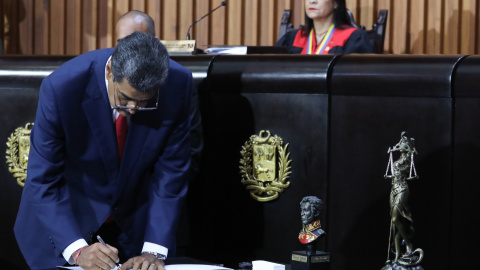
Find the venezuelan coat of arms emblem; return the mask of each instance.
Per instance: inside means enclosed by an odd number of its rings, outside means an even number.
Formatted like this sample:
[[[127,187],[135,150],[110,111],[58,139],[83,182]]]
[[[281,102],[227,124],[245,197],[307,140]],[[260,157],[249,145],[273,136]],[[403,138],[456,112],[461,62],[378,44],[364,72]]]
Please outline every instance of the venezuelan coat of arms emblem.
[[[249,141],[245,142],[240,153],[242,157],[240,161],[240,173],[242,177],[241,181],[254,199],[261,202],[271,201],[279,197],[279,193],[283,192],[284,189],[289,187],[290,183],[288,179],[291,173],[289,154],[286,150],[289,144],[283,145],[283,139],[276,135],[272,136],[270,131],[261,130],[258,136],[252,135]]]
[[[27,123],[24,127],[20,127],[15,130],[8,139],[7,144],[6,157],[6,161],[9,167],[9,172],[13,174],[16,179],[18,184],[23,187],[27,176],[27,171],[28,159],[30,147],[30,133],[34,123]]]

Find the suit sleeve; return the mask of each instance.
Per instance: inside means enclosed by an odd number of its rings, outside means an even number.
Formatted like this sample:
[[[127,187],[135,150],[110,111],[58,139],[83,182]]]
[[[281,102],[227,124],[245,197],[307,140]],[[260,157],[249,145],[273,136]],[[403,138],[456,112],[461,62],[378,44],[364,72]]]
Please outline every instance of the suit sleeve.
[[[156,163],[152,177],[150,181],[148,219],[144,241],[154,243],[169,248],[169,255],[174,254],[176,227],[177,229],[178,222],[187,192],[189,181],[189,170],[191,157],[190,150],[190,119],[189,114],[193,83],[191,74],[188,70],[181,79],[177,78],[177,83],[180,83],[180,88],[177,84],[174,91],[178,91],[183,90],[183,98],[181,111],[171,133],[168,138],[168,142],[163,152]]]
[[[70,204],[69,194],[65,179],[63,178],[65,137],[58,112],[57,102],[52,85],[47,77],[42,83],[40,90],[40,96],[36,116],[36,120],[31,135],[31,146],[29,156],[27,180],[25,184],[23,196],[17,220],[19,230],[25,223],[32,222],[29,226],[35,226],[36,230],[26,232],[16,231],[20,248],[31,249],[31,244],[40,238],[51,242],[56,254],[60,257],[63,250],[70,244],[76,240],[82,238],[77,225],[72,216],[72,210]]]

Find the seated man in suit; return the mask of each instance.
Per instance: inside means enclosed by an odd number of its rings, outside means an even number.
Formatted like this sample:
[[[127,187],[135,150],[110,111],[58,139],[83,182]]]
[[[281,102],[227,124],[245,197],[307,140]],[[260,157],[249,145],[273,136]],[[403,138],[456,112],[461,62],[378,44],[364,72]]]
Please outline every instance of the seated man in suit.
[[[164,259],[175,252],[175,232],[188,187],[188,171],[190,164],[190,127],[189,114],[192,86],[192,73],[167,57],[168,53],[159,40],[145,33],[136,32],[119,41],[117,48],[96,50],[79,56],[65,63],[45,79],[41,86],[35,124],[32,130],[28,173],[14,230],[20,248],[31,269],[52,269],[67,262],[71,264],[75,263],[87,270],[111,269],[119,262],[125,262],[123,268],[164,270]],[[99,235],[103,237],[106,243],[94,243]]]

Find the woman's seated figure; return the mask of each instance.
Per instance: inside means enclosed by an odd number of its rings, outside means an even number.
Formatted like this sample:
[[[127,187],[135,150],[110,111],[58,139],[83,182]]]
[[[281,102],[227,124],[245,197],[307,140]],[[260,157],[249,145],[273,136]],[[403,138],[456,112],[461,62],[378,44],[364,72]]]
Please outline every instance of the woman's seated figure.
[[[288,53],[315,54],[336,54],[359,53],[373,53],[373,45],[366,32],[366,31],[351,26],[347,16],[345,0],[305,0],[305,25],[298,29],[287,32],[284,36],[279,39],[275,46],[286,46]]]

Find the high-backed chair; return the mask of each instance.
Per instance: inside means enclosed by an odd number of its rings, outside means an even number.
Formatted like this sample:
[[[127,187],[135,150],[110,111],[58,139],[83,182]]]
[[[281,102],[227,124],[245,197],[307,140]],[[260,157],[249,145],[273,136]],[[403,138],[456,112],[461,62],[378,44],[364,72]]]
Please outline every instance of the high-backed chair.
[[[293,25],[290,21],[291,14],[291,10],[284,10],[281,21],[279,32],[279,38],[281,37],[287,32],[291,30],[293,30]]]
[[[367,30],[367,33],[372,42],[374,53],[384,53],[384,44],[388,14],[388,10],[380,10],[378,16],[376,23],[374,23],[371,30]],[[347,13],[348,17],[346,17],[350,20],[350,24],[355,27],[361,29],[366,30],[365,26],[361,25],[357,25],[354,19],[354,17],[350,10],[347,9]]]
[[[354,17],[351,11],[347,9],[347,18],[352,26],[361,29],[366,30],[371,40],[373,47],[374,53],[384,53],[384,44],[388,14],[388,10],[380,10],[376,23],[373,25],[371,30],[367,30],[364,25],[357,25],[354,19]],[[293,30],[294,26],[290,22],[291,10],[284,10],[283,15],[281,21],[279,32],[279,38],[283,36],[287,31]]]
[[[374,53],[383,53],[384,51],[384,44],[386,29],[388,14],[388,10],[379,10],[379,15],[376,22],[372,27],[372,29],[367,31],[368,34],[373,42],[373,45]]]

